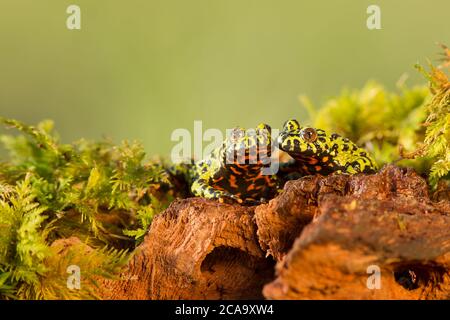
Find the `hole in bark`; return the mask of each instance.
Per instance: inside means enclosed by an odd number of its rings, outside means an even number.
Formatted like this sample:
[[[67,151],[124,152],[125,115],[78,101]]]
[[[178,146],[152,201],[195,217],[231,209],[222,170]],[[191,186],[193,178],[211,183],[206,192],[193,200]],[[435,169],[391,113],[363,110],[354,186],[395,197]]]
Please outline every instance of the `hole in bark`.
[[[207,296],[219,299],[263,299],[262,289],[265,284],[273,280],[275,263],[273,259],[267,259],[253,256],[239,249],[222,246],[218,246],[205,258],[201,265],[201,271],[205,281],[206,285]]]
[[[443,276],[445,273],[445,269],[441,266],[419,265],[410,265],[408,266],[398,266],[394,271],[394,277],[396,282],[408,290],[415,290],[420,287],[424,287],[430,284],[435,285],[443,281]]]
[[[395,272],[394,271],[394,275],[396,282],[408,290],[414,290],[418,288],[418,286],[419,288],[417,275],[415,271],[410,269],[402,269],[404,270],[399,270]]]

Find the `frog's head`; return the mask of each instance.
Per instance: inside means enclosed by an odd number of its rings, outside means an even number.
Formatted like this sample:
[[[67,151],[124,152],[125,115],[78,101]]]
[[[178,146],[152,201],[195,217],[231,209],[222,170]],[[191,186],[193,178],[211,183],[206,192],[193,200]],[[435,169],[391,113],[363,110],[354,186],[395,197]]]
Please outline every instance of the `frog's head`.
[[[326,135],[324,131],[310,127],[301,127],[298,121],[294,119],[286,121],[278,138],[278,142],[279,148],[295,158],[295,156],[310,156],[319,153],[325,149]]]
[[[261,123],[254,129],[250,129],[246,130],[241,127],[237,127],[232,130],[230,135],[227,138],[225,142],[225,159],[228,164],[234,163],[241,164],[265,164],[270,161],[272,144],[271,129],[269,125]]]

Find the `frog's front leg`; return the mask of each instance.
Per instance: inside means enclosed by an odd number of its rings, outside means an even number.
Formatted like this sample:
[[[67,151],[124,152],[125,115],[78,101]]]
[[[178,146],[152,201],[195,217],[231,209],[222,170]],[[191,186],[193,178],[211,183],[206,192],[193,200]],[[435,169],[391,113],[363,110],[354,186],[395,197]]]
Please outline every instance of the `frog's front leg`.
[[[359,158],[351,162],[346,165],[344,170],[345,172],[350,174],[363,173],[369,174],[370,173],[375,173],[376,171],[376,166],[373,165],[371,161],[366,158]]]
[[[196,196],[201,197],[209,199],[216,199],[220,202],[235,202],[242,203],[243,200],[227,191],[215,188],[209,184],[207,180],[200,177],[200,178],[194,181],[191,187],[191,191],[195,197]]]

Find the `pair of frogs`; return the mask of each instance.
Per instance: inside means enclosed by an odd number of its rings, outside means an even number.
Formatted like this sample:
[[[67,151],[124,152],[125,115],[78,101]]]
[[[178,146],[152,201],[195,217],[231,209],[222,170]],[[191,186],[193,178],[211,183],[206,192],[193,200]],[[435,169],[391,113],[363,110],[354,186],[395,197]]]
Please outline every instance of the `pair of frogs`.
[[[193,195],[210,199],[216,199],[222,202],[234,202],[252,205],[273,197],[277,194],[285,181],[297,177],[316,174],[327,175],[334,172],[351,174],[360,173],[374,173],[377,168],[376,164],[364,149],[357,147],[352,141],[337,134],[328,134],[323,130],[310,127],[301,127],[297,120],[287,120],[277,139],[279,149],[287,153],[292,159],[288,161],[274,164],[278,159],[271,159],[274,147],[272,141],[271,128],[266,124],[259,124],[255,130],[246,130],[238,127],[233,129],[232,134],[228,136],[221,146],[215,149],[209,156],[202,160],[177,167],[178,174],[182,173],[188,182]]]

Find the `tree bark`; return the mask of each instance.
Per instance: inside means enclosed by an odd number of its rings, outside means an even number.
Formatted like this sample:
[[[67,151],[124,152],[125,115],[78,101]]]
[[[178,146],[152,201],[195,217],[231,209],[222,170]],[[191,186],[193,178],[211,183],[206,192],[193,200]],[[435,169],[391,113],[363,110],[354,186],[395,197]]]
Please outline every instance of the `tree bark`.
[[[450,216],[445,212],[429,204],[413,200],[387,200],[367,199],[363,201],[354,195],[343,198],[332,195],[323,200],[320,210],[320,217],[314,222],[306,227],[285,258],[277,266],[277,279],[264,288],[264,295],[271,299],[450,299]]]
[[[430,201],[425,181],[411,170],[404,170],[390,165],[378,174],[367,176],[345,176],[341,175],[310,179],[307,186],[303,180],[294,181],[287,186],[284,197],[297,198],[312,198],[312,204],[317,203],[315,219],[299,232],[298,228],[270,231],[275,237],[260,237],[260,241],[278,258],[277,279],[264,287],[264,296],[272,299],[450,299],[450,201],[437,202]],[[268,206],[257,208],[257,218],[259,229],[257,233],[267,235],[266,227],[270,224],[270,218],[291,220],[296,216],[299,222],[306,210],[294,211],[283,198],[283,194]],[[300,234],[291,247],[292,238]]]
[[[382,199],[412,198],[418,201],[430,201],[426,181],[410,169],[403,169],[393,166],[387,166],[377,174],[371,175],[350,175],[342,174],[326,176],[309,176],[293,181],[288,181],[281,195],[266,204],[257,207],[255,216],[258,228],[258,236],[261,247],[278,261],[282,259],[292,247],[295,240],[302,232],[303,228],[317,218],[321,211],[323,199],[331,194],[341,197],[352,195],[361,200]]]
[[[262,299],[262,286],[274,278],[274,261],[267,258],[259,246],[256,235],[256,226],[253,220],[253,208],[220,203],[198,198],[174,201],[166,211],[156,217],[152,223],[149,233],[131,262],[124,278],[131,280],[111,283],[114,287],[105,298],[112,299]]]

